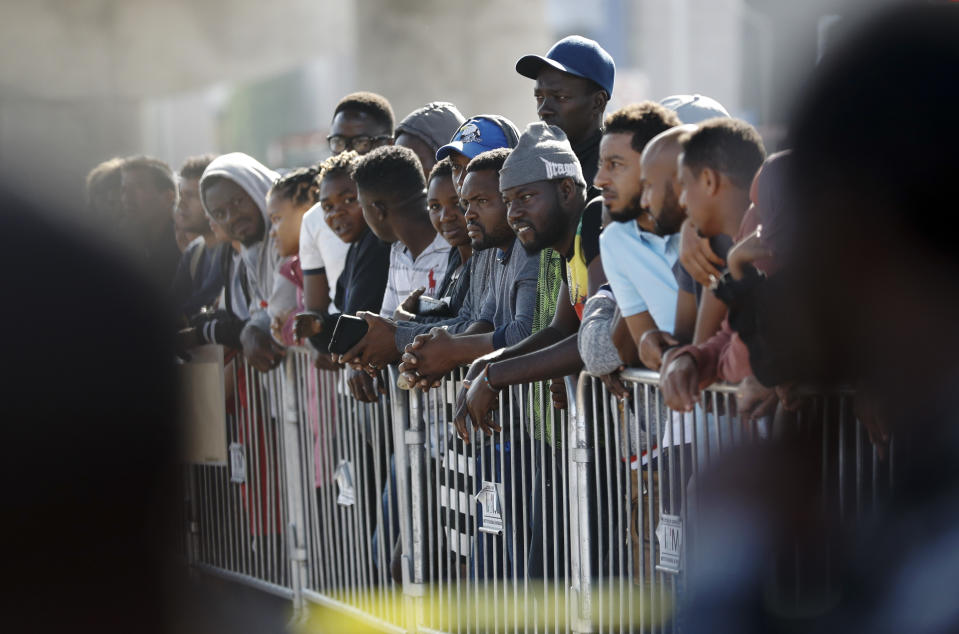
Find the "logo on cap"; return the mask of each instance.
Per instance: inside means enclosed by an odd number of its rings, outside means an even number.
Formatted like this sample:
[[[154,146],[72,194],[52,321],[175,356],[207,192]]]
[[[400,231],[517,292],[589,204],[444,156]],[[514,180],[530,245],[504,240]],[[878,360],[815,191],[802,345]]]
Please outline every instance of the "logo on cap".
[[[479,127],[474,123],[468,121],[460,130],[460,140],[464,143],[475,143],[481,141],[481,132]]]
[[[540,157],[546,167],[547,179],[548,180],[559,178],[571,177],[575,178],[576,174],[576,168],[574,164],[570,163],[557,163],[549,161],[545,157]]]

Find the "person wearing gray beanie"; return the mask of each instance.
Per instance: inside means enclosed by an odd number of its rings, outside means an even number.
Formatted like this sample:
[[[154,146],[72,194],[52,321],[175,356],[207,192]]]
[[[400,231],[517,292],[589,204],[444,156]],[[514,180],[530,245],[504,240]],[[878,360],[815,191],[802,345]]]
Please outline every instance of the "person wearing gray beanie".
[[[449,141],[466,119],[453,103],[446,102],[432,102],[413,111],[400,122],[395,131],[395,144],[407,147],[414,151],[420,161],[427,179],[436,161],[435,155],[438,149]]]
[[[586,183],[579,163],[564,132],[559,127],[537,122],[529,125],[500,170],[500,190],[507,207],[507,218],[520,243],[528,253],[535,253],[549,247],[564,256],[563,278],[556,300],[556,311],[550,326],[531,335],[519,343],[482,357],[473,363],[463,384],[466,395],[456,413],[455,424],[461,437],[468,442],[467,420],[487,431],[496,428],[490,415],[499,390],[506,386],[558,378],[577,373],[584,367],[577,346],[577,337],[585,299],[605,283],[598,243],[603,203],[599,197],[586,204]]]

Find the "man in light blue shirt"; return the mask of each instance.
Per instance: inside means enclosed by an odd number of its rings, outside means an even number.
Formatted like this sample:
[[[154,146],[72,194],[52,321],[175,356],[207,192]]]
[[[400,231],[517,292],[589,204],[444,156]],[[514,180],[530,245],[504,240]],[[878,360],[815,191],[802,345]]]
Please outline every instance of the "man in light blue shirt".
[[[615,222],[606,227],[600,237],[600,250],[608,280],[634,344],[638,347],[643,333],[661,328],[672,331],[676,324],[678,284],[673,271],[679,256],[679,228],[686,214],[678,201],[679,189],[670,185],[668,178],[656,197],[644,195],[643,184],[648,181],[640,163],[644,149],[653,138],[676,128],[680,123],[675,113],[652,101],[626,106],[609,117],[600,147],[600,165],[595,184],[602,189],[604,202],[610,216]],[[675,178],[676,165],[674,157],[671,168],[664,159],[655,163]]]

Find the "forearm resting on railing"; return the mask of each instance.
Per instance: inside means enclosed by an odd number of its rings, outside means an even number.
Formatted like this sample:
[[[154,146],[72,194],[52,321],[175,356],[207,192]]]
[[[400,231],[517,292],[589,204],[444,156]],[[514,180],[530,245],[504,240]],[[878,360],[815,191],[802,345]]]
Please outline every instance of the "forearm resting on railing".
[[[490,385],[497,389],[510,385],[553,379],[577,373],[584,367],[578,350],[576,333],[564,339],[531,353],[504,359],[501,358],[490,364],[487,375]]]

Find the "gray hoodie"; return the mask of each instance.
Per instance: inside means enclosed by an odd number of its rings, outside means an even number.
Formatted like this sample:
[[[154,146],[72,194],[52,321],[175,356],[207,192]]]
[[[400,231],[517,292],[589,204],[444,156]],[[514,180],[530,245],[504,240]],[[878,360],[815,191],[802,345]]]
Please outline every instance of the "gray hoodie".
[[[243,188],[258,206],[264,219],[265,227],[263,239],[248,247],[243,245],[240,256],[245,266],[250,297],[249,313],[251,323],[269,334],[271,316],[296,308],[296,289],[278,274],[282,259],[278,254],[269,231],[270,222],[266,206],[267,193],[280,175],[244,153],[229,153],[218,157],[208,165],[200,180],[200,192],[204,191],[206,181],[212,177],[226,178]]]

